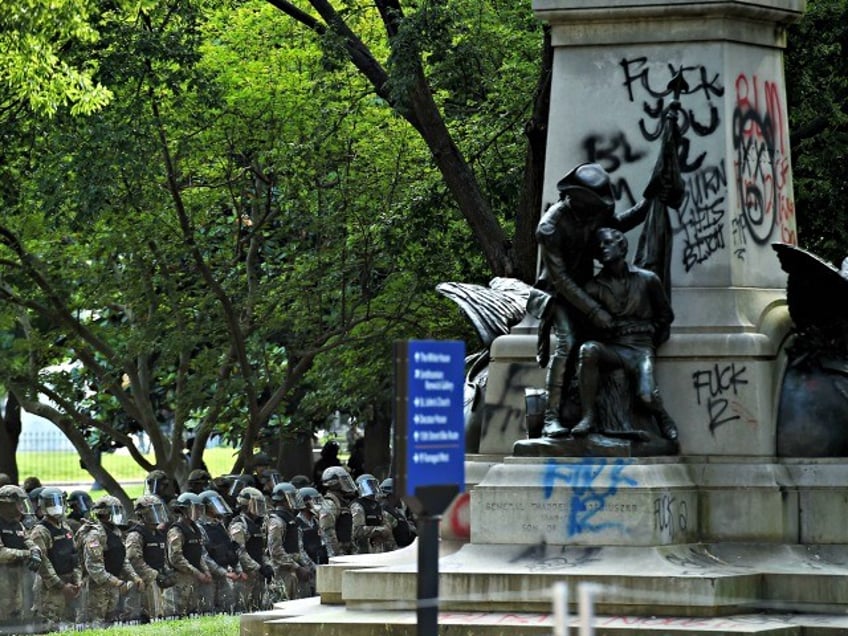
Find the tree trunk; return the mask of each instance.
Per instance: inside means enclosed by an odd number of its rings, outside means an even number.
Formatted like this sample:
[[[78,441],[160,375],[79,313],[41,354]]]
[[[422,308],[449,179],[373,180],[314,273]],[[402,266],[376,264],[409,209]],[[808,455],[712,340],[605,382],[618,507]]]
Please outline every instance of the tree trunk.
[[[312,434],[306,431],[291,433],[285,430],[280,436],[277,442],[276,453],[272,448],[272,456],[276,458],[275,466],[285,480],[289,480],[296,475],[303,475],[311,478],[313,468],[312,455]]]
[[[364,464],[366,472],[373,474],[380,481],[391,476],[391,408],[388,404],[381,408],[375,408],[373,417],[366,422],[365,429],[365,459]]]
[[[541,215],[543,204],[542,200],[551,87],[551,80],[553,57],[549,27],[545,27],[543,51],[538,82],[535,90],[533,113],[524,127],[528,142],[523,179],[522,195],[516,217],[515,236],[514,240],[515,276],[528,284],[532,284],[537,276],[537,243],[535,239],[535,230]]]
[[[409,97],[417,128],[431,151],[436,164],[483,253],[494,276],[513,276],[515,271],[511,244],[481,191],[476,177],[454,142],[433,99],[422,73]]]
[[[21,407],[14,395],[10,392],[7,397],[2,423],[0,427],[0,472],[7,474],[16,485],[19,481],[18,469],[16,459],[16,453],[22,428],[21,417]]]

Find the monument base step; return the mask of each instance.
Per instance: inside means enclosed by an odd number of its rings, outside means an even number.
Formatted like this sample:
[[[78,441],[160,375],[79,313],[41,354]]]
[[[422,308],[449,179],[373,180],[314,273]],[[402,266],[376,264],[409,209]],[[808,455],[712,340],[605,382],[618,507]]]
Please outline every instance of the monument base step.
[[[848,617],[822,614],[767,614],[749,613],[722,617],[702,618],[680,617],[644,617],[617,615],[598,615],[593,622],[596,636],[713,636],[720,635],[795,636],[834,636],[848,634]],[[276,610],[242,616],[240,636],[372,636],[379,633],[388,636],[417,636],[416,613],[412,610],[393,610],[387,609],[353,610],[339,605],[322,605],[318,597],[278,604]],[[439,615],[439,634],[451,636],[546,636],[552,633],[554,624],[551,613],[469,611],[465,612],[442,611]],[[579,618],[571,615],[568,623],[571,634],[578,634]]]

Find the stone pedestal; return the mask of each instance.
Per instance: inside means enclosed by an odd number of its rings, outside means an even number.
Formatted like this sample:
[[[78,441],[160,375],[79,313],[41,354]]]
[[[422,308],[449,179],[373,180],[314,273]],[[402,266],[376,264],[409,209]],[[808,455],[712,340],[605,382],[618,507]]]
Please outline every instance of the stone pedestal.
[[[773,456],[776,451],[775,427],[779,388],[785,362],[780,348],[791,324],[785,304],[785,276],[770,245],[774,241],[796,243],[796,234],[782,55],[786,25],[800,18],[804,6],[801,0],[754,1],[650,2],[633,0],[535,0],[536,15],[551,24],[554,59],[545,182],[546,203],[557,200],[556,183],[572,166],[589,161],[601,163],[612,177],[619,210],[638,202],[657,157],[662,109],[675,97],[682,103],[680,122],[684,143],[682,167],[687,193],[681,209],[669,211],[674,234],[672,262],[672,303],[675,314],[671,338],[658,352],[656,374],[668,412],[678,421],[682,454]],[[514,394],[498,395],[510,407],[509,419],[494,411],[487,428],[498,433],[481,439],[481,451],[511,453],[511,442],[523,437],[517,412],[524,386],[518,386]],[[509,386],[520,385],[532,376],[534,345],[508,336],[493,349],[490,383],[502,385],[496,369],[502,352],[509,351]],[[668,83],[679,71],[687,85],[676,93]],[[635,254],[640,228],[629,234],[631,258]],[[522,366],[516,352],[528,354]]]

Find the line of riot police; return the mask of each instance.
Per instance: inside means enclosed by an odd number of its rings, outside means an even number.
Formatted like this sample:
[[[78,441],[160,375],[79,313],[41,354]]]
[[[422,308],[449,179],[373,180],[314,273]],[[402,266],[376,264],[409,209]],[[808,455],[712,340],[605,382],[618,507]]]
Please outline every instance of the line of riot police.
[[[100,626],[119,621],[144,621],[203,613],[228,613],[268,609],[276,602],[315,595],[317,567],[334,556],[388,551],[411,544],[415,537],[415,524],[405,510],[390,501],[392,479],[380,483],[368,473],[353,480],[344,468],[334,465],[324,470],[318,488],[281,481],[275,471],[264,470],[259,476],[231,475],[212,480],[204,470],[189,476],[189,491],[177,495],[163,471],[154,471],[147,476],[144,495],[136,499],[130,516],[118,498],[106,495],[93,502],[87,493],[77,490],[67,496],[60,488],[42,487],[28,494],[16,485],[0,485],[0,633],[37,630],[50,631],[80,624]]]

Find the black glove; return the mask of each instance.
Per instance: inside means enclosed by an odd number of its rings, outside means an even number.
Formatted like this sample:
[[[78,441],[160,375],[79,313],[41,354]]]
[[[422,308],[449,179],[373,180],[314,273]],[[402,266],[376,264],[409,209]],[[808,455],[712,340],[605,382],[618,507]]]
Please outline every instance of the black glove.
[[[274,575],[274,571],[271,565],[267,563],[265,563],[260,566],[259,572],[265,579],[266,581],[270,581]]]
[[[30,571],[37,572],[39,569],[43,560],[40,550],[38,548],[34,548],[30,550],[30,554],[27,563],[27,567]]]
[[[164,570],[158,573],[156,578],[156,582],[160,589],[166,589],[172,587],[176,584],[176,572],[172,570]]]

